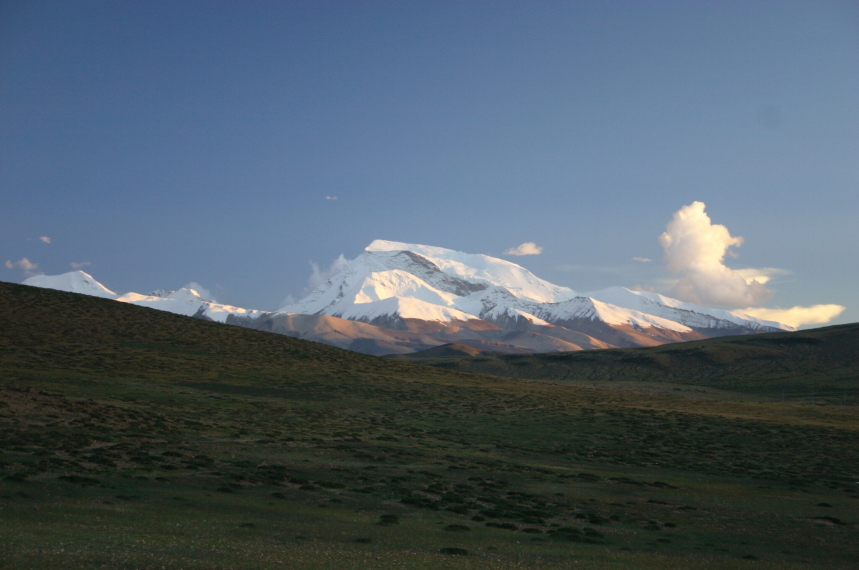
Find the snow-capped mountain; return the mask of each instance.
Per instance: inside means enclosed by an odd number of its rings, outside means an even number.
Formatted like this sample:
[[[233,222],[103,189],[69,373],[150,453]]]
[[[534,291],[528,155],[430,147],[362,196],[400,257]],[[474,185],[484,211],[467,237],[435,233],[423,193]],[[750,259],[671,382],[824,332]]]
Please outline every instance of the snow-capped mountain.
[[[659,294],[614,287],[585,294],[544,281],[517,264],[497,258],[424,245],[376,240],[339,272],[300,301],[272,312],[248,310],[204,299],[195,289],[158,290],[146,295],[131,293],[117,295],[80,270],[57,276],[29,277],[24,284],[104,297],[179,314],[281,333],[375,354],[405,353],[453,342],[487,350],[507,352],[543,352],[654,345],[726,335],[795,330],[788,326],[724,310],[682,302]]]
[[[244,317],[257,318],[268,312],[249,310],[233,306],[220,304],[203,298],[195,289],[181,288],[175,291],[156,291],[161,295],[143,295],[135,293],[128,293],[117,298],[118,301],[140,306],[144,306],[173,313],[207,319],[224,323],[230,315]]]
[[[39,275],[26,279],[22,284],[107,298],[130,304],[148,307],[173,313],[207,319],[224,323],[230,315],[255,318],[268,313],[264,311],[252,311],[232,306],[220,304],[203,298],[195,289],[184,288],[174,291],[159,290],[146,295],[131,292],[120,296],[107,288],[85,272],[79,270],[55,276]]]
[[[108,289],[85,272],[78,270],[55,276],[40,275],[32,276],[23,281],[23,284],[38,287],[83,294],[93,296],[114,299],[119,295]]]
[[[781,324],[683,302],[660,295],[616,287],[584,294],[546,282],[514,263],[484,255],[474,255],[436,247],[377,240],[354,260],[300,302],[281,308],[280,312],[326,315],[416,332],[445,324],[444,330],[467,336],[463,331],[512,331],[526,330],[553,337],[560,335],[559,328],[582,333],[615,346],[637,346],[722,335],[792,329]]]

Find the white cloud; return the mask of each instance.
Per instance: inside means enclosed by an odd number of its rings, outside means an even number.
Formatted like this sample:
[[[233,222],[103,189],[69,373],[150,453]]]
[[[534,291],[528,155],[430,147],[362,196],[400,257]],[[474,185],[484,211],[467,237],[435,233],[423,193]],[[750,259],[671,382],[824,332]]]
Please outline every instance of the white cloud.
[[[747,281],[743,274],[726,266],[723,262],[725,255],[734,255],[729,248],[743,244],[743,238],[732,236],[725,226],[712,224],[703,202],[697,201],[678,210],[668,224],[664,233],[660,235],[659,241],[665,252],[664,258],[670,272],[679,276],[679,281],[671,288],[671,294],[680,300],[709,305],[736,306],[760,304],[771,297],[771,292],[765,288],[762,282],[754,279]]]
[[[327,196],[326,195],[325,200],[330,201],[334,201],[338,200],[338,197],[336,196]]]
[[[503,253],[506,255],[522,256],[527,255],[538,255],[542,253],[543,247],[537,245],[533,242],[525,242],[517,247],[508,249]]]
[[[771,280],[774,276],[790,274],[790,272],[786,270],[777,268],[747,268],[745,269],[738,269],[734,271],[741,276],[749,285],[752,281],[756,281],[761,284],[765,284]]]
[[[645,263],[652,262],[653,260],[649,258],[641,257],[634,257],[631,259],[638,262]]]
[[[89,266],[92,264],[89,262],[71,262],[70,265],[73,269],[79,269],[83,267]]]
[[[28,277],[40,274],[43,272],[37,272],[38,265],[31,262],[26,257],[14,262],[8,259],[5,263],[5,267],[12,269],[18,268],[23,270],[25,276]]]
[[[844,306],[833,304],[820,304],[807,307],[796,306],[791,308],[749,308],[732,311],[736,314],[746,314],[757,318],[779,322],[794,327],[809,325],[824,324],[834,319],[845,310]]]
[[[47,244],[50,244],[52,240],[51,239],[50,237],[46,236],[42,236],[38,239],[41,241]]]
[[[190,282],[184,286],[184,288],[193,290],[197,292],[203,299],[211,301],[215,301],[214,297],[211,291],[196,282]]]

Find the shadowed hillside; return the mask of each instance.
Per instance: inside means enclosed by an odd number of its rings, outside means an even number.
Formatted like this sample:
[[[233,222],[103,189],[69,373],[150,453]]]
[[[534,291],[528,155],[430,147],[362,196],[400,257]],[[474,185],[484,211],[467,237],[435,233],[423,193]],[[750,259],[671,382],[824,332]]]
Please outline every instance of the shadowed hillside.
[[[700,398],[694,390],[658,395],[443,370],[360,354],[271,333],[219,324],[80,295],[0,282],[0,567],[41,569],[142,568],[244,569],[319,568],[513,569],[520,568],[636,568],[755,569],[853,568],[859,555],[856,537],[859,520],[859,450],[855,444],[859,423],[856,408],[798,406]]]
[[[523,355],[482,354],[478,356],[454,355],[437,358],[437,352],[445,347],[397,357],[445,369],[476,372],[502,376],[572,382],[636,381],[641,382],[663,382],[759,393],[779,393],[783,390],[793,394],[815,390],[820,394],[839,394],[845,390],[854,397],[859,385],[859,323],[794,332],[726,337],[646,348],[601,350],[584,352]]]

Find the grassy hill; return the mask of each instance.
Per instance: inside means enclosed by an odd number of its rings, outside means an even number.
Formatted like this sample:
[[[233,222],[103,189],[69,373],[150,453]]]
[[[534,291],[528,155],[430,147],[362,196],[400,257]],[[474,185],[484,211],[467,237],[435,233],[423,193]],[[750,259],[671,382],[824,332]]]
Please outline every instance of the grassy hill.
[[[693,390],[651,394],[482,375],[368,356],[274,334],[212,323],[89,297],[0,282],[0,568],[570,568],[851,568],[858,557],[859,415],[854,407],[801,406],[707,398]]]
[[[664,345],[656,347],[526,355],[483,354],[475,356],[454,353],[441,355],[444,347],[397,357],[449,370],[468,371],[501,376],[571,382],[666,382],[681,385],[706,387],[780,397],[810,398],[812,393],[843,405],[845,395],[853,398],[849,403],[859,403],[859,323],[796,332],[738,336]]]

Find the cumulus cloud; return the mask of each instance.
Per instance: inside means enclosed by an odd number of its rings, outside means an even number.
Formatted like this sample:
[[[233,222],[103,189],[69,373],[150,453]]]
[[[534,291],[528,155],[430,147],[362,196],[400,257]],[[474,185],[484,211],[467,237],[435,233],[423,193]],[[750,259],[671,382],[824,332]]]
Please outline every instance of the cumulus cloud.
[[[743,244],[743,237],[732,236],[725,226],[711,223],[703,202],[697,201],[678,210],[667,225],[666,230],[658,239],[665,252],[664,258],[670,272],[680,277],[671,290],[671,294],[680,300],[702,304],[727,306],[758,305],[771,297],[771,292],[757,279],[747,280],[742,273],[726,266],[723,262],[725,255],[734,255],[730,248]]]
[[[634,257],[631,259],[638,262],[645,263],[652,262],[653,260],[649,258],[641,257]]]
[[[508,249],[503,253],[506,255],[522,256],[527,255],[538,255],[542,253],[543,247],[537,245],[533,242],[525,242],[517,247]]]
[[[79,269],[83,267],[89,266],[92,264],[89,262],[71,262],[70,265],[73,269]]]
[[[796,306],[791,308],[766,308],[754,307],[733,311],[737,314],[744,314],[761,319],[774,321],[794,327],[799,327],[805,325],[825,324],[838,316],[844,311],[846,307],[835,304],[820,304],[807,307]]]
[[[211,291],[196,282],[190,282],[184,286],[184,288],[193,290],[197,292],[203,299],[211,301],[215,301],[214,297]]]
[[[47,244],[50,244],[52,240],[51,239],[50,237],[46,236],[42,236],[38,239],[41,241]]]
[[[25,276],[30,277],[36,275],[42,274],[42,272],[37,272],[38,264],[30,262],[26,257],[14,262],[8,259],[5,263],[5,267],[9,269],[13,269],[17,268],[23,270]]]

